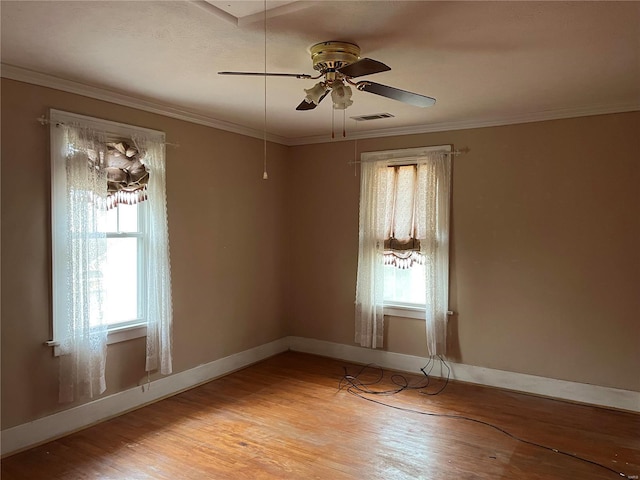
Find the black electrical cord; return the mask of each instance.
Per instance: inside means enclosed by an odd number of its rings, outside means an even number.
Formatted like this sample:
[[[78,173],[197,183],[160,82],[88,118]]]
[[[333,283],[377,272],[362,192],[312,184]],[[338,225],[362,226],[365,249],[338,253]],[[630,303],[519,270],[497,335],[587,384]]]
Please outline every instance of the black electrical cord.
[[[437,356],[447,370],[447,376],[445,381],[441,388],[434,392],[423,391],[430,385],[430,375],[435,365],[434,358],[431,357],[426,365],[420,369],[426,378],[426,383],[422,384],[411,385],[407,379],[402,375],[397,373],[391,374],[391,382],[398,388],[383,390],[375,390],[368,387],[381,383],[384,376],[384,370],[380,367],[374,364],[363,365],[356,375],[348,375],[346,367],[344,367],[345,373],[340,382],[339,386],[339,390],[345,388],[345,382],[350,386],[348,387],[366,394],[375,395],[393,395],[405,390],[418,390],[420,394],[429,395],[438,395],[445,389],[448,384],[451,372],[449,367],[441,356]],[[376,380],[366,383],[361,381],[359,378],[367,369],[377,370],[378,374]]]
[[[638,477],[619,472],[605,465],[574,454],[521,438],[494,424],[470,417],[454,414],[447,414],[428,412],[388,404],[376,399],[367,397],[364,395],[394,395],[404,390],[413,389],[420,390],[429,385],[429,374],[433,370],[432,357],[424,368],[420,369],[427,378],[426,385],[410,385],[407,379],[398,373],[391,376],[392,382],[399,388],[387,390],[371,390],[370,386],[381,382],[384,377],[384,371],[381,367],[371,364],[363,366],[355,376],[348,375],[347,368],[343,366],[345,373],[339,383],[339,391],[345,389],[350,394],[367,401],[383,406],[405,412],[428,416],[468,421],[490,427],[517,441],[569,457],[604,469],[618,476],[633,480]],[[368,368],[374,368],[379,370],[378,378],[372,382],[364,383],[359,381],[358,377]],[[431,393],[420,391],[418,393],[429,395],[436,395],[442,392],[449,382],[450,369],[442,357],[438,356],[448,372],[445,383],[437,392]],[[432,364],[428,372],[424,371]],[[399,378],[403,383],[398,383]],[[347,388],[345,383],[349,385]]]
[[[446,379],[444,383],[440,389],[434,392],[419,391],[419,393],[425,395],[434,396],[440,394],[447,386],[449,382],[451,370],[441,355],[436,356],[440,359],[442,365],[444,365],[447,370],[447,374]],[[427,385],[430,379],[429,376],[435,365],[435,363],[433,360],[434,357],[432,356],[424,367],[420,369],[427,379]],[[428,373],[424,371],[430,366]]]

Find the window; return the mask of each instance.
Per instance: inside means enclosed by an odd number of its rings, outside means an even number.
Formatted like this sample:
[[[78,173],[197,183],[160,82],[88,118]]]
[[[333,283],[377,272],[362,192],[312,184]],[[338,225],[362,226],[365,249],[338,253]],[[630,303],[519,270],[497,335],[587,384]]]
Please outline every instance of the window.
[[[418,231],[420,212],[420,192],[424,192],[426,188],[427,175],[419,169],[415,161],[409,159],[406,164],[384,166],[386,179],[386,202],[384,253],[384,313],[394,315],[424,317],[424,309],[426,301],[425,288],[425,253],[421,251]]]
[[[103,276],[103,287],[105,294],[105,307],[104,314],[106,323],[113,329],[145,324],[145,306],[142,300],[145,288],[144,277],[146,269],[145,234],[145,225],[144,218],[146,202],[135,204],[119,204],[108,210],[105,219],[105,224],[101,230],[105,231],[107,242],[106,255],[103,271],[95,273]]]
[[[165,184],[164,133],[59,111],[50,110],[52,177],[53,340],[46,343],[55,347],[55,354],[60,356],[60,401],[69,401],[84,396],[94,397],[106,389],[105,376],[106,344],[147,335],[146,371],[160,370],[162,374],[171,373],[171,333],[172,323],[171,290]]]
[[[407,268],[399,268],[394,265],[385,265],[384,270],[384,299],[385,313],[399,315],[398,310],[406,310],[402,313],[406,316],[407,310],[413,310],[424,311],[424,307],[426,302],[425,287],[425,269],[424,264],[417,263]],[[423,314],[419,314],[418,318],[422,318]],[[396,307],[395,312],[392,307]]]
[[[375,348],[383,346],[384,314],[423,318],[426,322],[428,348],[431,355],[444,353],[448,302],[448,276],[450,172],[449,146],[443,146],[380,152],[369,152],[362,155],[360,203],[358,269],[356,292],[356,340],[360,345]]]
[[[124,125],[114,126],[93,118],[80,135],[63,128],[79,120],[78,116],[53,111],[52,116],[58,122],[52,128],[52,140],[56,147],[52,149],[53,195],[52,207],[54,260],[54,340],[69,334],[69,309],[79,308],[69,305],[69,293],[75,291],[69,284],[69,276],[75,276],[75,281],[84,281],[82,275],[87,275],[88,323],[92,328],[105,323],[109,335],[108,344],[145,335],[146,307],[143,301],[147,262],[145,245],[146,237],[146,182],[149,174],[139,158],[140,154],[130,138],[134,130]],[[83,169],[77,169],[74,179],[68,178],[72,171],[66,163],[76,155],[76,161],[97,170],[101,164],[104,171],[93,178],[85,177]],[[79,272],[73,264],[82,262],[79,253],[64,249],[68,240],[78,243],[78,249],[90,249],[87,259],[87,273]],[[105,127],[113,131],[107,135]],[[97,130],[89,131],[90,126]]]

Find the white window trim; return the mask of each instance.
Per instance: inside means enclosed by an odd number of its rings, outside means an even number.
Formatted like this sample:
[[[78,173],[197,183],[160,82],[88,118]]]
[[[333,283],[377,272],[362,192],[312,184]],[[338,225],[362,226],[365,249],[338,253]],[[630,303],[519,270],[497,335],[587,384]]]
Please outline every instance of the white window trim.
[[[147,329],[146,323],[142,322],[139,322],[134,324],[122,324],[111,327],[108,332],[107,345],[118,343],[138,338],[145,337]],[[54,356],[60,356],[59,347],[59,341],[52,340],[45,342],[46,346],[54,347]]]
[[[138,309],[137,318],[132,320],[113,324],[108,326],[108,334],[110,335],[112,331],[118,331],[136,324],[146,324],[147,313],[145,306],[145,302],[141,301],[146,290],[146,271],[147,253],[148,231],[141,232],[142,225],[146,224],[147,216],[147,205],[145,202],[137,204],[137,218],[138,226],[136,232],[107,232],[107,238],[135,238],[142,241],[137,242],[138,247],[137,256],[138,254],[137,275],[138,280],[137,285]],[[117,342],[108,340],[107,344],[115,343]]]
[[[393,150],[369,152],[363,152],[361,156],[361,161],[366,162],[387,160],[391,166],[395,163],[417,163],[416,157],[419,157],[435,151],[442,151],[450,153],[452,150],[452,145],[448,144],[443,145]],[[398,302],[385,302],[383,305],[383,314],[386,316],[393,316],[402,318],[425,319],[425,307],[417,304],[402,304]],[[453,315],[453,311],[447,311],[448,316]]]
[[[414,305],[411,306],[407,305],[401,305],[397,304],[385,303],[383,307],[383,314],[386,316],[391,316],[405,318],[420,319],[425,320],[425,310],[424,306]]]
[[[65,207],[59,208],[65,205],[65,185],[62,183],[66,177],[64,163],[55,161],[61,146],[57,141],[58,137],[52,133],[58,124],[71,123],[81,123],[94,129],[118,136],[130,137],[136,133],[150,137],[155,137],[164,142],[166,137],[163,132],[149,129],[53,109],[49,109],[50,136],[52,140],[51,149],[51,191],[52,205],[51,212],[52,244],[52,294],[53,310],[52,327],[53,339],[45,342],[46,346],[54,347],[54,356],[59,356],[60,334],[65,330],[61,317],[55,313],[61,310],[61,303],[65,294],[63,290],[66,260],[60,251],[56,240],[61,237],[55,232],[67,228]],[[142,320],[135,323],[118,324],[109,327],[107,345],[146,336],[146,321]]]
[[[402,318],[425,319],[425,308],[418,305],[405,304],[385,303],[383,307],[383,314],[386,316],[393,316]],[[454,316],[456,312],[448,309],[447,314],[448,317]]]
[[[452,152],[452,144],[445,144],[443,145],[393,150],[382,151],[366,152],[361,153],[361,162],[381,161],[384,160],[391,162],[390,165],[396,162],[407,163],[417,163],[415,157],[420,157],[433,152]]]
[[[142,322],[131,325],[116,325],[109,328],[107,341],[107,345],[130,340],[146,336],[146,332],[147,328],[146,323]]]

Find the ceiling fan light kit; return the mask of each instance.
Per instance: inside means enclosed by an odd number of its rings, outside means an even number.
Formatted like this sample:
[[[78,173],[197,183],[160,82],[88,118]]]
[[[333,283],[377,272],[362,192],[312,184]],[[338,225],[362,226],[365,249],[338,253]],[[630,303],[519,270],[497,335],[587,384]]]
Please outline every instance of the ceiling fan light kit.
[[[415,106],[422,107],[427,107],[435,104],[436,100],[431,97],[368,81],[353,82],[353,78],[374,74],[390,70],[388,66],[376,60],[360,57],[360,47],[353,43],[337,41],[328,41],[315,44],[310,49],[313,68],[319,72],[319,76],[313,77],[307,74],[302,74],[247,72],[218,72],[224,75],[239,75],[291,77],[302,79],[324,79],[309,89],[304,89],[306,96],[296,109],[301,111],[314,109],[331,91],[333,109],[344,110],[353,104],[350,85],[361,91],[371,93]]]
[[[319,82],[310,89],[305,89],[306,96],[305,100],[310,103],[315,103],[313,104],[318,105],[321,99],[322,99],[329,89],[326,86],[324,82]]]
[[[352,93],[351,89],[348,85],[340,84],[333,87],[331,93],[333,104],[334,109],[343,110],[353,104],[353,102],[351,99]]]

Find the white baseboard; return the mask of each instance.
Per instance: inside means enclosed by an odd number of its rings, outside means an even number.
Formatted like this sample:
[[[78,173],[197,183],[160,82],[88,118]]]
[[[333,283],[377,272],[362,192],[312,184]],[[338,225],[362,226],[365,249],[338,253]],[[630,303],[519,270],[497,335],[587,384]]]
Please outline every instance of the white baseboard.
[[[447,362],[451,370],[450,378],[456,380],[572,401],[635,412],[640,412],[640,392],[612,388],[531,375]],[[299,337],[289,337],[288,343],[291,350],[319,355],[363,364],[374,363],[382,367],[401,371],[418,373],[427,362],[427,358],[324,341]],[[432,376],[439,376],[439,372],[432,371]]]
[[[136,387],[23,424],[2,431],[0,450],[3,456],[40,444],[151,403],[227,374],[282,352],[288,350],[288,338],[284,337],[275,341],[204,364],[188,370],[155,380],[148,385]]]
[[[306,338],[290,336],[169,376],[151,382],[148,388],[137,387],[127,390],[23,424],[1,431],[0,453],[4,456],[49,441],[196,386],[290,349],[296,351],[324,356],[362,364],[375,363],[386,368],[415,373],[428,362],[426,358]],[[448,362],[451,369],[451,378],[457,380],[612,408],[640,412],[640,392],[604,387]],[[435,377],[441,372],[432,372]]]

